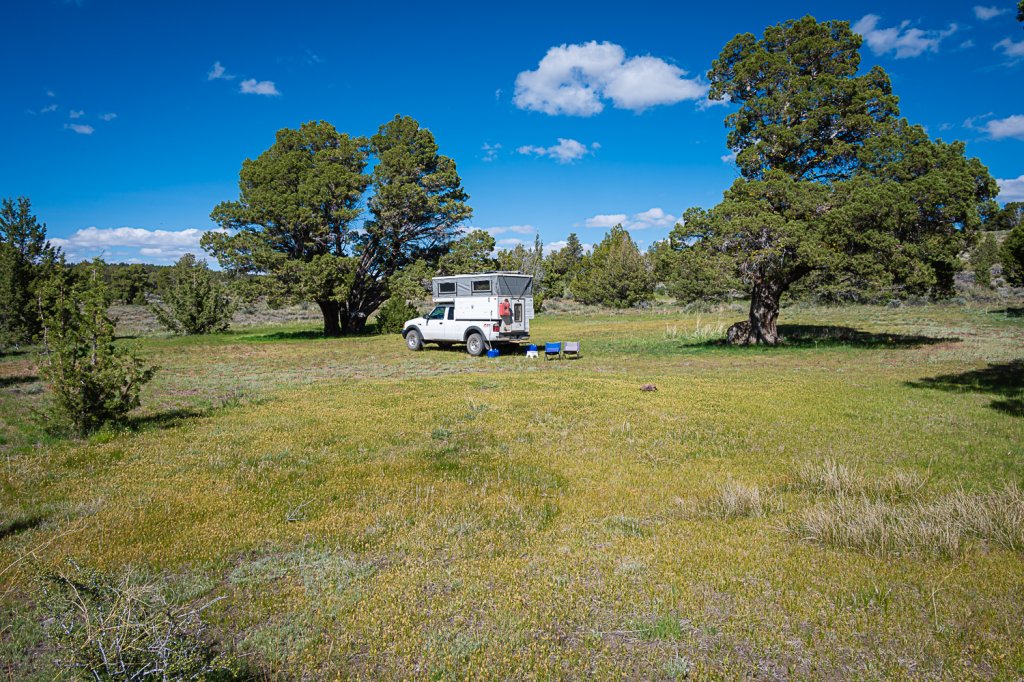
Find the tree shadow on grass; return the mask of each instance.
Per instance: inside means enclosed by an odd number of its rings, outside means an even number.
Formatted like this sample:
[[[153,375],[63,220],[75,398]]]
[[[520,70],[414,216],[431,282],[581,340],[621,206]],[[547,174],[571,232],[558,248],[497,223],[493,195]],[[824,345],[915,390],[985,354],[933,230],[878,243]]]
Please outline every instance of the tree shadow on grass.
[[[927,378],[914,382],[908,382],[909,386],[916,388],[929,388],[951,392],[968,392],[988,394],[997,397],[989,404],[993,409],[1013,416],[1024,417],[1024,359],[1018,359],[1003,363],[991,363],[985,368]]]
[[[18,375],[14,376],[10,376],[0,377],[0,388],[6,388],[19,385],[34,383],[38,381],[40,377],[33,375]]]
[[[250,341],[271,342],[275,341],[329,339],[321,331],[315,330],[295,330],[291,331],[287,331],[271,332],[263,334],[244,335],[243,340]]]
[[[823,346],[845,346],[869,348],[912,348],[943,343],[955,343],[961,340],[955,337],[934,337],[893,333],[873,333],[842,326],[794,325],[780,325],[779,330],[785,345],[818,347]]]
[[[731,346],[723,339],[711,340],[698,345],[743,349],[808,348],[849,347],[873,349],[914,348],[942,343],[956,343],[962,340],[956,337],[936,337],[891,333],[875,333],[858,330],[850,327],[823,325],[791,325],[778,325],[778,330],[781,340],[777,346]]]
[[[34,515],[23,516],[4,523],[0,524],[0,540],[37,527],[41,525],[46,520],[47,516],[42,514],[32,514]]]
[[[186,421],[198,417],[203,417],[209,415],[209,410],[201,410],[189,408],[177,408],[156,413],[130,417],[126,420],[125,425],[133,431],[173,428],[179,426]]]
[[[1006,317],[1015,318],[1024,317],[1024,307],[1018,308],[1007,307],[1003,309],[988,311],[994,315],[1001,315]]]

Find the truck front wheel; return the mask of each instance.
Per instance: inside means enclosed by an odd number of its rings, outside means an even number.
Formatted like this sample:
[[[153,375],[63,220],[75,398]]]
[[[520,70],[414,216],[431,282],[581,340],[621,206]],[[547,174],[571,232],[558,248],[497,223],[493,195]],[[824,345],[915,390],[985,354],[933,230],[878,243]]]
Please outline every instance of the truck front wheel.
[[[406,343],[409,349],[415,351],[423,350],[423,342],[422,337],[419,331],[415,329],[412,329],[406,333]]]
[[[484,339],[481,334],[475,332],[470,334],[466,342],[467,352],[472,356],[477,357],[484,353],[485,347]]]

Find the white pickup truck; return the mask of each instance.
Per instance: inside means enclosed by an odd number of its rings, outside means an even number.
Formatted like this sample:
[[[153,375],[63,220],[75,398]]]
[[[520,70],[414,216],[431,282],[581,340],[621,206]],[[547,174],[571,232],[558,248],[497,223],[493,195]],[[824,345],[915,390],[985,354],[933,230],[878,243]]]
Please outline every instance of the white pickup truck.
[[[402,334],[410,350],[421,350],[424,343],[436,343],[442,346],[464,343],[469,354],[477,357],[496,345],[520,342],[529,338],[529,323],[534,315],[532,288],[532,276],[508,272],[493,272],[433,278],[432,283],[434,308],[428,315],[405,321]]]

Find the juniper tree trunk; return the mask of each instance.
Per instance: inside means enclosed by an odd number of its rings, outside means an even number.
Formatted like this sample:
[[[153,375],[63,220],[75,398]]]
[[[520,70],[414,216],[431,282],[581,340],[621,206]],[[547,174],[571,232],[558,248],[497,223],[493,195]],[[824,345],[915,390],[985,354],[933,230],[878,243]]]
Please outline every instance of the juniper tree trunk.
[[[737,345],[752,345],[757,344],[774,345],[778,343],[779,339],[777,328],[777,321],[779,313],[781,296],[785,288],[780,284],[761,282],[754,285],[752,292],[748,320],[734,324],[727,332],[727,343]]]
[[[335,301],[327,300],[325,301],[317,301],[322,313],[324,320],[324,335],[328,337],[336,337],[341,335],[342,331],[339,322],[339,318],[340,304]]]
[[[775,345],[778,341],[777,321],[779,313],[782,287],[774,284],[762,284],[755,287],[752,293],[749,315],[750,333],[750,339],[749,343]]]

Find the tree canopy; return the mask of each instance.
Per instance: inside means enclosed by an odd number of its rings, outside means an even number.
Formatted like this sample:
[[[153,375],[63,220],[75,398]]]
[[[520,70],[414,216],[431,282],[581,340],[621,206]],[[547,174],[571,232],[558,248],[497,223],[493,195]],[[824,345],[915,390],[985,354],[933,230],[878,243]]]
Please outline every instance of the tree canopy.
[[[438,264],[437,275],[444,275],[465,274],[492,271],[497,267],[497,261],[493,254],[496,244],[495,238],[485,230],[476,229],[470,231],[457,240],[451,243],[448,252],[441,256]]]
[[[592,252],[583,257],[578,275],[572,289],[575,298],[584,303],[606,305],[616,307],[629,307],[649,299],[653,294],[654,280],[645,259],[628,232],[622,225],[616,225],[607,233],[602,241],[593,248]]]
[[[56,258],[57,252],[46,240],[46,224],[40,223],[32,212],[30,199],[20,196],[17,200],[5,199],[0,203],[0,347],[30,343],[41,328],[39,308],[35,301],[39,286],[45,277],[45,266]]]
[[[983,229],[994,230],[1011,230],[1024,223],[1024,202],[1007,202],[1003,208],[994,213],[986,223]]]
[[[549,253],[545,260],[545,287],[551,297],[564,297],[570,293],[572,285],[579,273],[584,255],[584,249],[576,233],[570,233],[564,246]]]
[[[858,154],[864,142],[885,132],[885,124],[898,117],[898,100],[893,94],[888,76],[879,66],[858,77],[861,37],[851,31],[848,22],[836,21],[818,22],[810,16],[766,28],[762,40],[748,33],[738,35],[725,46],[707,74],[710,84],[709,99],[728,100],[740,108],[726,118],[728,148],[737,153],[736,161],[744,178],[761,179],[769,170],[779,170],[801,180],[828,181],[849,177],[858,165]]]

